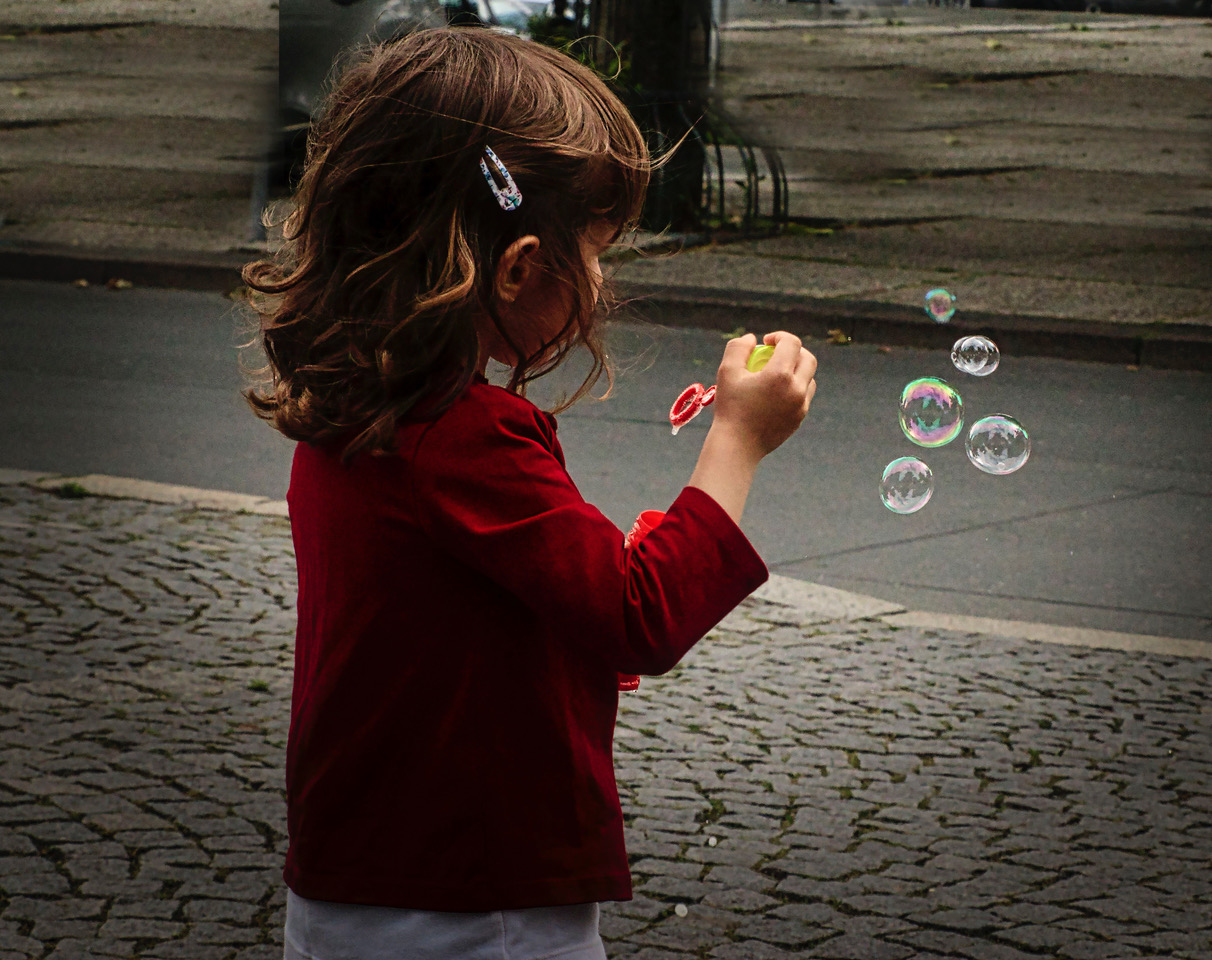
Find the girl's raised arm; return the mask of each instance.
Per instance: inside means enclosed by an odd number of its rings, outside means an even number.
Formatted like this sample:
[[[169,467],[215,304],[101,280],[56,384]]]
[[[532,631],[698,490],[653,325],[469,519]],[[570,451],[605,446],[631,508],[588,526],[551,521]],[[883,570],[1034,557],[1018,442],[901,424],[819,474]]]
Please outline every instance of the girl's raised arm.
[[[816,389],[815,375],[817,364],[815,357],[801,346],[800,338],[781,330],[764,336],[764,342],[775,347],[774,355],[761,371],[752,374],[744,366],[757,341],[752,333],[729,341],[718,371],[714,418],[689,484],[712,497],[738,525],[759,462],[795,432],[807,413]]]

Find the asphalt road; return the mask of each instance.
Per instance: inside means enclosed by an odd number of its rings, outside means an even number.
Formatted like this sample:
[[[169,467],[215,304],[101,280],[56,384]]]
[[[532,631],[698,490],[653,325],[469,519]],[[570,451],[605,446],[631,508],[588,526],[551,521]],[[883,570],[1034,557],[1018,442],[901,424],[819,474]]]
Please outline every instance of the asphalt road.
[[[774,572],[902,602],[911,608],[1212,640],[1212,555],[1208,535],[1212,513],[1211,376],[1192,372],[1125,369],[1097,364],[1006,356],[997,372],[983,381],[957,373],[944,352],[813,343],[820,361],[819,392],[806,425],[761,466],[742,525]],[[0,403],[7,412],[0,430],[0,467],[111,475],[284,497],[293,445],[254,418],[240,399],[236,346],[243,334],[235,304],[216,295],[148,289],[118,291],[8,280],[0,285]],[[601,404],[584,401],[558,418],[570,472],[586,497],[623,528],[643,509],[667,507],[691,474],[711,410],[672,437],[665,417],[673,398],[689,382],[711,383],[725,341],[717,332],[619,324],[611,335],[611,353],[624,368],[613,398]],[[1006,477],[990,477],[971,468],[957,442],[931,451],[915,447],[901,435],[896,415],[899,393],[907,381],[923,374],[948,377],[964,395],[968,420],[998,412],[1018,417],[1032,434],[1033,455],[1022,471]],[[910,453],[920,455],[934,470],[937,491],[925,509],[911,516],[893,515],[878,500],[877,485],[885,463]],[[530,394],[541,405],[579,380],[572,364]]]

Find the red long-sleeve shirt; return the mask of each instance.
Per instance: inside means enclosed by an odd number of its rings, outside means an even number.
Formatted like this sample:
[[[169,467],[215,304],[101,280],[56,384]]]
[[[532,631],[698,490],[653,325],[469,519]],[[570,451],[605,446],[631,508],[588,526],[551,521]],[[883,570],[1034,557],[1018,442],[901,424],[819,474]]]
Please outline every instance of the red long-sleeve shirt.
[[[288,497],[299,578],[297,646],[286,772],[290,842],[284,876],[290,888],[305,898],[444,911],[484,911],[631,898],[631,884],[612,758],[618,673],[658,675],[671,669],[700,638],[768,576],[766,568],[742,532],[714,500],[695,488],[684,488],[657,529],[626,551],[621,530],[580,495],[565,469],[553,416],[478,377],[452,408],[432,423],[404,424],[397,432],[399,456],[359,456],[344,466],[335,447],[297,446]]]

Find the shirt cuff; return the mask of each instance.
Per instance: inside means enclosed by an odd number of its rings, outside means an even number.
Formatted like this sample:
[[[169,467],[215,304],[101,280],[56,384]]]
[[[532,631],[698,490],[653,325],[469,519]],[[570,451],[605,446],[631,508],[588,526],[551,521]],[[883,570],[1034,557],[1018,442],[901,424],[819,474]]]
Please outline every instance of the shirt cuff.
[[[696,487],[685,486],[669,510],[685,510],[715,537],[720,552],[727,562],[738,589],[744,588],[744,592],[732,602],[733,607],[769,579],[769,571],[762,559],[741,529],[727,512],[708,494]]]

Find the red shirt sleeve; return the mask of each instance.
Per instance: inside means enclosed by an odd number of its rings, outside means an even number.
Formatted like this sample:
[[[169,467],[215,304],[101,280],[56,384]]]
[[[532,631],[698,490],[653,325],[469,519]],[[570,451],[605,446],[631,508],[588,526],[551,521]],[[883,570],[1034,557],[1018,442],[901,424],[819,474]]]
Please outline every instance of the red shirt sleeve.
[[[769,576],[766,567],[741,530],[711,496],[687,486],[667,511],[663,522],[635,547],[624,550],[622,532],[594,506],[585,502],[564,467],[553,421],[527,401],[494,386],[477,384],[436,421],[421,430],[411,450],[402,451],[411,461],[415,512],[422,530],[443,550],[512,593],[549,627],[593,652],[610,668],[622,673],[658,675],[671,669],[698,640]]]

